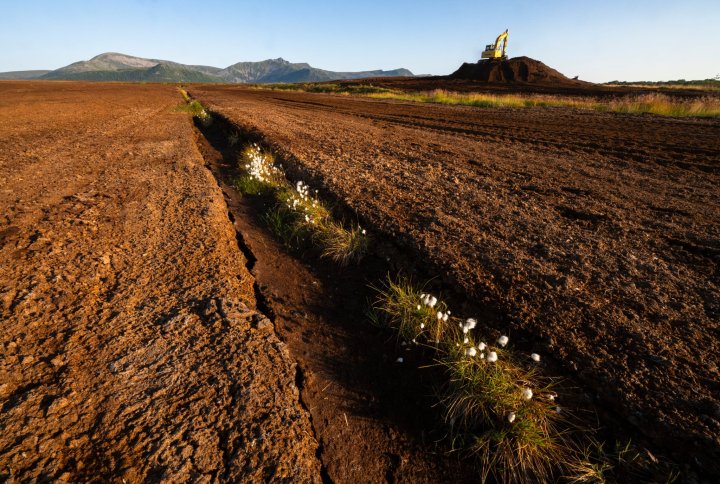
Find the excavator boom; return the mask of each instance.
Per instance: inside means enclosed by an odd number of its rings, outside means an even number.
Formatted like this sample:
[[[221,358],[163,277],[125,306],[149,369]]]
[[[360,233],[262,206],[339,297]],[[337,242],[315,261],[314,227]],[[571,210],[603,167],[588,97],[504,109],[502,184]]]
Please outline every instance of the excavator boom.
[[[487,45],[481,56],[482,59],[506,59],[506,50],[508,39],[508,34],[509,30],[507,29],[503,33],[498,36],[494,44]],[[502,48],[500,48],[500,44],[502,41]]]

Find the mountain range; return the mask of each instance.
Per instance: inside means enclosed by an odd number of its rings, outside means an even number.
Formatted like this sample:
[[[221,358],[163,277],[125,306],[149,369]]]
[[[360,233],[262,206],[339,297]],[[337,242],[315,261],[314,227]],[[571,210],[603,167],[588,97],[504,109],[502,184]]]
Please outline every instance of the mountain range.
[[[55,70],[19,71],[0,73],[0,79],[78,80],[142,82],[201,82],[242,83],[283,83],[316,82],[346,79],[356,79],[372,77],[403,76],[413,76],[408,69],[380,70],[353,72],[334,72],[313,67],[306,63],[291,63],[281,58],[255,62],[239,62],[225,68],[197,65],[187,65],[165,60],[148,59],[117,53],[104,53],[85,61],[80,61]]]

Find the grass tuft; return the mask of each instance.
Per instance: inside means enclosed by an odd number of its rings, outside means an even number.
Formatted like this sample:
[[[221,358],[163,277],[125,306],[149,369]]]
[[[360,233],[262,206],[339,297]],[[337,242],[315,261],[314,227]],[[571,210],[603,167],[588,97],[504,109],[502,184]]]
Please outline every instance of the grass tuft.
[[[287,245],[294,248],[304,245],[313,246],[319,250],[322,257],[327,257],[341,265],[346,265],[352,262],[359,262],[368,249],[368,238],[365,231],[356,225],[347,227],[333,218],[331,211],[317,196],[317,190],[312,191],[308,185],[299,180],[294,186],[288,181],[281,167],[277,165],[271,152],[263,150],[256,144],[250,144],[241,150],[238,166],[242,174],[235,180],[235,186],[242,194],[255,195],[271,194],[276,203],[264,216],[268,228]]]
[[[257,196],[267,192],[267,191],[271,189],[271,185],[247,174],[242,174],[233,180],[233,186],[241,193],[245,195]]]
[[[365,233],[365,231],[358,226],[353,226],[347,228],[336,222],[325,222],[320,228],[320,246],[322,250],[322,256],[330,259],[342,266],[359,262],[368,249],[369,240]]]
[[[446,380],[440,391],[439,403],[453,446],[458,450],[475,457],[483,481],[492,476],[502,482],[530,482],[547,481],[575,455],[574,447],[556,425],[564,418],[554,401],[555,395],[551,383],[526,361],[530,361],[529,355],[524,358],[501,345],[482,340],[472,319],[464,321],[452,315],[443,301],[424,292],[409,279],[402,277],[396,280],[390,278],[378,289],[372,312],[372,323],[395,329],[401,341],[430,346],[435,349],[437,362],[444,371]]]

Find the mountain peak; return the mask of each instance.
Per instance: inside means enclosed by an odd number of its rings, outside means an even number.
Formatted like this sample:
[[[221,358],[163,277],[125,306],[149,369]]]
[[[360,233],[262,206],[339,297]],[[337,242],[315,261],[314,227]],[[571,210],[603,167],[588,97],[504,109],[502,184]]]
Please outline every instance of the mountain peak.
[[[115,80],[130,81],[181,82],[269,83],[278,82],[313,82],[383,76],[412,75],[412,73],[403,69],[391,71],[336,72],[315,68],[306,63],[296,63],[290,62],[281,57],[258,62],[240,62],[224,68],[205,66],[186,65],[164,60],[142,58],[116,52],[105,52],[85,61],[80,61],[42,75],[43,79],[94,80],[111,81]]]

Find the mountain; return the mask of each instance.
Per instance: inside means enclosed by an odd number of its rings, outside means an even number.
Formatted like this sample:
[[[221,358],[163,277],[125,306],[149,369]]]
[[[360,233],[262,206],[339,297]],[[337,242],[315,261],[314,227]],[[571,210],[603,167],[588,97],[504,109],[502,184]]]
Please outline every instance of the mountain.
[[[306,63],[291,63],[281,58],[255,62],[240,62],[224,68],[199,65],[187,65],[164,60],[139,58],[118,53],[104,53],[86,61],[79,61],[53,71],[26,71],[7,73],[0,73],[0,79],[86,80],[97,81],[152,82],[213,82],[236,83],[271,83],[284,82],[289,83],[312,82],[373,77],[400,76],[413,76],[412,72],[406,69],[364,71],[358,72],[336,72],[315,68]]]
[[[398,69],[387,71],[380,70],[353,72],[335,72],[315,68],[306,63],[291,63],[281,58],[255,62],[241,62],[231,65],[218,73],[226,82],[241,83],[271,83],[286,82],[291,83],[328,81],[333,80],[356,79],[372,77],[403,76],[413,76],[412,72],[406,69]]]
[[[26,71],[13,71],[0,73],[0,80],[23,80],[36,79],[52,71],[44,70],[30,70]]]

